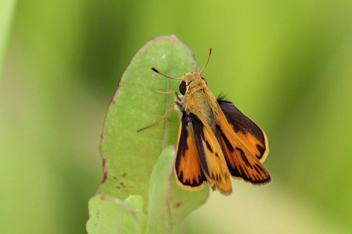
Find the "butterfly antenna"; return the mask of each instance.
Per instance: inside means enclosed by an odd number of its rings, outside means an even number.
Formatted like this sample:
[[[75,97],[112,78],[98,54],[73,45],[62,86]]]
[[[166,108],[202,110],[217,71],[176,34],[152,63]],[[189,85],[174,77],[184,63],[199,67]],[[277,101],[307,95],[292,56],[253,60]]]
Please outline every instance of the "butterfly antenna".
[[[208,51],[208,58],[206,63],[204,67],[199,73],[203,73],[201,72],[206,68],[209,61],[212,50],[211,47]]]
[[[182,78],[176,78],[170,77],[162,73],[157,69],[153,67],[152,69],[153,71],[162,75],[170,79],[180,80]]]

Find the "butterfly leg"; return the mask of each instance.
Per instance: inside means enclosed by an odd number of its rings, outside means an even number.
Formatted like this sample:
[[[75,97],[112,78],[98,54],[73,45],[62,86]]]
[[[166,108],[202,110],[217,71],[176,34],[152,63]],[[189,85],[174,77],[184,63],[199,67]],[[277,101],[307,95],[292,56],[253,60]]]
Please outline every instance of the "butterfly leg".
[[[170,94],[174,93],[176,95],[177,99],[177,100],[181,100],[178,95],[176,91],[171,91],[165,92],[163,91],[159,91],[152,89],[153,92],[165,94]]]
[[[181,105],[176,101],[174,101],[172,105],[170,107],[166,112],[163,117],[158,120],[152,124],[147,126],[143,128],[138,130],[137,132],[139,132],[148,128],[152,126],[153,126],[158,123],[162,120],[166,118],[168,114],[171,110],[174,105],[179,105],[181,108]]]

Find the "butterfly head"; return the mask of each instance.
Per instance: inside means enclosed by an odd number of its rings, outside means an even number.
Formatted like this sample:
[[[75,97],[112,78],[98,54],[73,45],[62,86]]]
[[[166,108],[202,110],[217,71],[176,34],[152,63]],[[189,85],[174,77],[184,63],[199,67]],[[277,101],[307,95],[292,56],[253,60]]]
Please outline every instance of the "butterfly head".
[[[191,72],[187,73],[180,78],[176,78],[170,77],[160,72],[160,71],[153,67],[152,69],[153,71],[162,75],[170,79],[180,80],[179,90],[182,95],[183,95],[188,92],[187,91],[193,87],[205,86],[206,88],[207,84],[207,83],[205,79],[201,75],[202,71],[206,68],[207,64],[208,64],[211,53],[211,47],[208,51],[208,58],[206,64],[202,70],[198,72]]]
[[[182,95],[183,95],[188,92],[189,89],[207,86],[207,83],[205,79],[201,76],[200,72],[190,72],[181,77],[181,81],[179,86],[179,90]]]

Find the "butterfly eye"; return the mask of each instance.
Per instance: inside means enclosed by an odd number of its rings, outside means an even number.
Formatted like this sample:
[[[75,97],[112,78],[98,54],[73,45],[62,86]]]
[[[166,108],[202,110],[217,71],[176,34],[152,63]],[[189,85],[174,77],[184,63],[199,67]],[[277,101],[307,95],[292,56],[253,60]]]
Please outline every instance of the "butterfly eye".
[[[186,84],[183,80],[179,86],[179,90],[182,95],[184,95],[186,92]]]
[[[201,77],[202,79],[206,84],[207,86],[207,82],[204,77]]]

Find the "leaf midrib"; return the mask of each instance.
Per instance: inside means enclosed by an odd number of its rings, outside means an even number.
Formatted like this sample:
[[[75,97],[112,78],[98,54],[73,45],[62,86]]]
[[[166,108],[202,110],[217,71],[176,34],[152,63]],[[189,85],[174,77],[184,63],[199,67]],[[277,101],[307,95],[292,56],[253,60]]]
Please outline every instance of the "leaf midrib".
[[[162,150],[160,151],[163,151],[165,147],[167,132],[167,130],[169,122],[168,118],[165,118],[165,122],[163,138],[162,143]],[[169,76],[171,68],[171,64],[173,56],[174,46],[176,37],[175,39],[174,37],[173,41],[170,56],[168,64],[168,70],[166,75],[168,75]],[[169,95],[171,94],[164,94],[166,95],[165,112],[165,114],[168,109],[169,107]],[[166,92],[170,91],[169,88],[169,82],[170,82],[168,78],[166,78]]]

